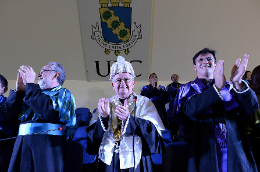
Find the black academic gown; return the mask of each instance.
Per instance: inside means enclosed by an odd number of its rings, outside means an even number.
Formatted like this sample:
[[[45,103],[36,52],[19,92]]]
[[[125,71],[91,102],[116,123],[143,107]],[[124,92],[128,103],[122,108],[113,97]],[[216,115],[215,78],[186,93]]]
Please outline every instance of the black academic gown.
[[[16,140],[11,160],[8,171],[13,172],[63,172],[63,164],[64,158],[63,154],[65,143],[65,136],[45,135],[28,135],[26,136],[18,136]],[[25,121],[22,121],[22,123],[31,123],[35,122],[46,123],[63,124],[59,119],[59,112],[53,109],[52,101],[49,96],[43,93],[38,84],[26,84],[26,92],[16,92],[11,90],[8,98],[6,101],[6,112],[5,119],[10,122],[18,122],[18,117],[21,112],[21,108],[24,103],[33,109],[32,113],[29,116]],[[40,118],[35,121],[31,121],[34,113]]]
[[[183,122],[180,128],[180,135],[185,137],[189,143],[188,164],[188,172],[218,172],[217,157],[214,129],[214,123],[213,117],[221,118],[227,126],[227,172],[255,172],[257,171],[254,159],[249,146],[247,140],[241,121],[246,116],[255,111],[258,106],[257,98],[254,92],[250,89],[246,92],[241,94],[234,92],[233,97],[234,95],[237,103],[238,103],[239,107],[233,110],[225,111],[221,99],[213,87],[211,86],[199,94],[197,94],[190,98],[182,108],[183,113],[181,116]],[[211,108],[213,109],[213,113],[202,113]],[[194,80],[198,83],[202,81]],[[217,105],[217,109],[213,107]]]
[[[260,168],[260,122],[259,124],[260,116],[260,109],[259,107],[255,113],[251,114],[249,118],[245,120],[243,120],[243,125],[247,134],[248,139],[251,146],[252,152],[254,156],[256,164],[257,164],[258,170],[259,172]],[[258,102],[260,99],[260,92],[258,91],[256,93],[258,98]]]
[[[132,135],[134,129],[136,135],[140,136],[142,140],[142,155],[141,160],[139,164],[135,170],[135,172],[152,172],[153,170],[152,164],[151,153],[155,153],[160,154],[165,150],[164,148],[163,141],[161,137],[157,131],[155,127],[150,121],[138,118],[134,120],[134,116],[130,116],[129,122],[126,130],[126,134]],[[94,154],[98,154],[99,147],[103,137],[104,133],[105,133],[101,125],[100,120],[97,120],[96,122],[87,128],[88,136],[88,148],[87,152]],[[107,165],[100,160],[98,164],[98,172],[133,172],[134,170],[133,168],[125,169],[120,169],[120,161],[118,153],[114,153],[111,165]],[[107,126],[108,119],[103,119],[103,123]]]
[[[144,86],[141,91],[141,93],[140,95],[147,97],[152,101],[156,108],[165,127],[168,128],[167,115],[166,109],[165,108],[165,104],[168,103],[169,99],[169,95],[165,88],[166,87],[161,86],[160,85],[161,89],[154,88],[151,84]]]
[[[1,172],[6,172],[8,169],[15,141],[15,138],[11,139],[9,138],[16,136],[18,133],[19,124],[10,124],[6,122],[3,118],[3,116],[5,113],[6,112],[4,107],[1,107],[0,110],[0,128],[1,126],[0,135],[0,166]]]
[[[179,83],[173,83],[169,84],[166,88],[167,92],[169,93],[170,99],[170,100],[175,99],[176,95],[178,90],[177,87],[179,88],[181,84]]]

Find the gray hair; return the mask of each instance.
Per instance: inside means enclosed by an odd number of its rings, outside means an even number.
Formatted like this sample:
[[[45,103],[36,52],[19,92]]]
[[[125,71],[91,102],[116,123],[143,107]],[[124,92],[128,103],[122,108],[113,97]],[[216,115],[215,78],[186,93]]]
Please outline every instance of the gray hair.
[[[53,70],[59,73],[59,76],[57,78],[59,84],[62,85],[64,82],[66,77],[66,73],[64,68],[60,63],[56,62],[49,62],[48,65],[50,65],[51,70]]]

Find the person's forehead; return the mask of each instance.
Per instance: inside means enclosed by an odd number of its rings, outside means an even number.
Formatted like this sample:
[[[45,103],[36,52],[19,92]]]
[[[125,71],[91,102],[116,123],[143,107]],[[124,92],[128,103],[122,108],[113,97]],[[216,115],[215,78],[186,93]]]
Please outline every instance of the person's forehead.
[[[42,70],[43,69],[49,69],[50,67],[49,63],[48,65],[43,66]]]
[[[149,77],[157,77],[157,75],[155,74],[153,74]]]
[[[173,74],[172,77],[178,77],[178,75],[177,74]]]
[[[132,76],[128,73],[120,73],[116,74],[114,78],[116,79],[119,78],[130,78]]]
[[[200,58],[205,57],[203,58],[207,57],[211,57],[214,58],[214,57],[211,53],[207,53],[205,54],[201,54],[196,58]]]

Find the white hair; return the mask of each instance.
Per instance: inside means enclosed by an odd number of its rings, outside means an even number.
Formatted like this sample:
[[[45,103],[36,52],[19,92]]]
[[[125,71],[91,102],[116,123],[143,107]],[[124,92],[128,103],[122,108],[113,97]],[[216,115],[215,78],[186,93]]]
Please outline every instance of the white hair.
[[[113,80],[116,74],[121,73],[128,73],[130,74],[132,78],[131,78],[133,81],[135,76],[133,68],[130,62],[126,61],[125,62],[125,58],[121,56],[118,56],[117,61],[118,62],[116,62],[111,66],[110,73],[110,81],[114,81]]]

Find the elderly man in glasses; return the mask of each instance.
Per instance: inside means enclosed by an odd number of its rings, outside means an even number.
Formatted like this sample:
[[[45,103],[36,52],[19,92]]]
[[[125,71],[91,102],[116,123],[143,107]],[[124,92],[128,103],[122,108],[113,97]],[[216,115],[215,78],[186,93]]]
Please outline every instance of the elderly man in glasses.
[[[38,75],[38,84],[34,84],[36,75],[33,69],[29,66],[21,66],[17,76],[16,90],[11,90],[5,104],[6,111],[5,120],[12,122],[20,122],[19,133],[14,148],[8,171],[11,172],[19,171],[34,172],[34,171],[41,172],[61,172],[65,171],[64,167],[64,149],[66,137],[65,135],[65,131],[59,129],[65,126],[72,126],[76,124],[75,105],[75,99],[69,90],[61,87],[61,86],[65,80],[66,74],[64,67],[60,64],[56,62],[51,62],[42,68],[41,72]]]
[[[255,162],[249,147],[247,139],[242,127],[241,122],[245,117],[255,112],[258,106],[257,96],[242,79],[244,72],[245,74],[249,56],[245,54],[242,62],[240,66],[240,59],[237,60],[231,72],[232,84],[226,82],[224,74],[224,61],[220,60],[216,63],[215,51],[205,48],[197,53],[193,58],[193,68],[197,74],[197,78],[193,81],[181,86],[177,94],[171,119],[180,121],[180,136],[186,137],[186,139],[189,143],[188,158],[188,172],[253,172],[257,171]]]
[[[88,145],[88,149],[92,151],[93,155],[98,153],[99,160],[98,167],[98,171],[103,172],[126,171],[147,172],[152,170],[151,153],[162,153],[163,149],[163,144],[161,136],[161,132],[165,129],[159,116],[152,102],[148,98],[135,94],[132,89],[133,89],[135,84],[134,77],[134,71],[130,63],[126,61],[123,57],[119,56],[116,63],[112,64],[110,79],[112,82],[112,86],[116,93],[116,95],[110,98],[100,98],[98,105],[98,112],[94,114],[90,122],[90,126],[87,128],[88,136],[91,141],[87,143],[92,143],[93,145]]]

